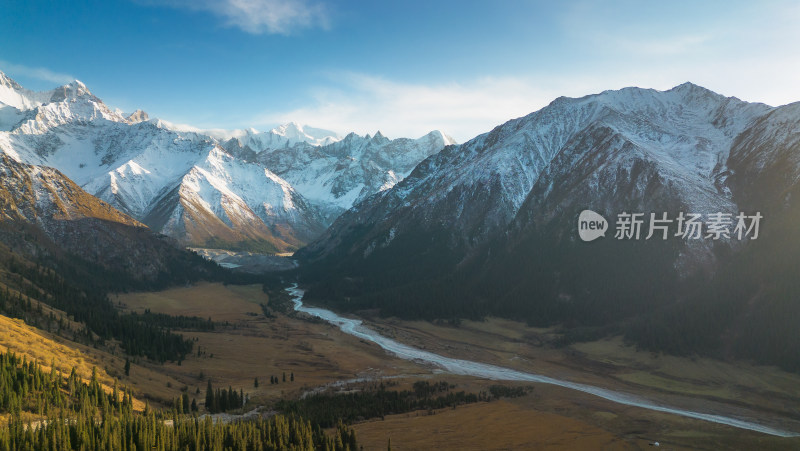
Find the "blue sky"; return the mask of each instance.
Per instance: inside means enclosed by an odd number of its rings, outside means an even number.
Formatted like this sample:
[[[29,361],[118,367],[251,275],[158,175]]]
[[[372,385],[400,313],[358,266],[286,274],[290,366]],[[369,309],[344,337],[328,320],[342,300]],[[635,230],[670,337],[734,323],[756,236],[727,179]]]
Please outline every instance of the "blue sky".
[[[156,117],[204,128],[269,128],[290,120],[343,132],[373,133],[378,129],[389,137],[418,136],[439,128],[462,142],[507,120],[539,109],[559,95],[576,96],[629,86],[665,89],[689,80],[726,95],[777,105],[800,100],[800,6],[795,2],[663,2],[412,1],[236,0],[122,0],[77,2],[5,0],[0,7],[0,69],[30,89],[46,90],[77,77],[108,104],[129,111],[140,107]]]

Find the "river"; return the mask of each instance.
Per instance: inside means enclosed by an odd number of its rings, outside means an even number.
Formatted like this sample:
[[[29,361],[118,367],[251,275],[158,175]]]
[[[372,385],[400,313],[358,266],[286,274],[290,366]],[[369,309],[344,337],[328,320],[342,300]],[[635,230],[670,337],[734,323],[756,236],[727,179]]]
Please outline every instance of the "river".
[[[375,343],[386,351],[402,359],[427,363],[439,367],[448,373],[485,378],[491,380],[524,381],[556,385],[586,393],[617,403],[726,425],[782,437],[800,437],[799,433],[774,428],[747,420],[714,414],[692,411],[663,405],[640,397],[589,385],[555,379],[550,377],[472,361],[446,357],[412,347],[383,336],[363,325],[361,320],[343,317],[329,310],[304,305],[302,301],[304,291],[295,285],[286,289],[292,297],[295,311],[302,312],[324,320],[338,327],[347,334]]]

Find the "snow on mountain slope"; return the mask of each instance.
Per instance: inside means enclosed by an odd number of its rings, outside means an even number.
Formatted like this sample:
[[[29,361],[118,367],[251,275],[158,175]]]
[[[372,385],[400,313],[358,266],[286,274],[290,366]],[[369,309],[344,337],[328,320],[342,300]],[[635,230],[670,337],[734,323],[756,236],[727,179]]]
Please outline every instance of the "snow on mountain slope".
[[[6,155],[0,154],[0,175],[3,181],[0,187],[0,197],[2,204],[0,208],[0,220],[19,220],[40,226],[48,233],[53,232],[51,225],[53,221],[75,221],[87,218],[94,218],[135,227],[145,226],[127,215],[122,214],[110,206],[89,195],[55,169],[19,163]],[[55,239],[59,236],[50,236]]]
[[[87,265],[75,260],[76,256],[90,263],[89,270],[96,265],[110,270],[107,274],[116,281],[119,274],[126,274],[133,283],[142,282],[148,285],[169,276],[176,281],[186,280],[180,274],[201,274],[215,270],[203,264],[194,256],[175,247],[173,240],[157,235],[140,222],[86,192],[57,169],[21,163],[0,152],[0,241],[16,255],[33,261],[60,262],[55,268],[69,267],[79,275],[87,270]]]
[[[459,186],[498,179],[515,210],[524,200],[538,176],[570,139],[594,123],[605,123],[647,150],[665,166],[680,168],[678,172],[692,174],[698,182],[708,182],[713,172],[721,170],[733,140],[754,117],[767,111],[768,107],[725,98],[703,88],[688,83],[664,92],[632,88],[607,92],[578,99],[559,98],[546,108],[520,119],[511,121],[453,151],[428,163],[435,166],[446,165],[446,171],[437,171],[430,167],[425,178],[415,178],[402,191],[408,191],[412,186],[425,192],[431,201],[441,198]]]
[[[262,152],[258,155],[258,160],[291,183],[305,197],[319,206],[330,221],[355,204],[374,194],[391,188],[410,173],[419,162],[449,145],[454,144],[454,140],[441,132],[434,131],[418,139],[401,138],[390,140],[379,132],[372,136],[362,137],[352,133],[340,141],[326,146],[317,147],[298,145],[294,147]]]
[[[15,81],[0,71],[0,104],[13,107],[20,110],[25,110],[33,108],[49,101],[52,96],[52,91],[38,92],[31,91],[24,88]]]
[[[389,140],[379,134],[371,138],[351,135],[345,144],[339,144],[341,137],[331,131],[290,123],[262,133],[255,130],[203,130],[150,118],[141,109],[129,114],[109,108],[82,83],[76,81],[50,91],[37,93],[25,89],[0,72],[0,150],[20,162],[57,168],[89,192],[124,212],[185,243],[201,246],[213,240],[218,245],[239,247],[243,242],[256,242],[258,247],[284,251],[293,249],[318,236],[335,217],[355,202],[395,184],[420,161],[450,142],[442,133],[433,133],[418,140]],[[288,183],[282,176],[293,177]]]
[[[594,186],[614,190],[614,184],[597,178],[607,166],[628,171],[635,160],[656,167],[654,175],[660,182],[674,186],[684,205],[703,211],[732,207],[731,194],[725,182],[729,172],[726,164],[734,139],[759,117],[771,111],[771,107],[724,97],[699,86],[687,83],[666,91],[630,88],[577,98],[558,98],[546,107],[525,117],[512,120],[460,146],[448,147],[419,164],[411,174],[393,188],[365,201],[340,217],[319,240],[302,252],[313,259],[344,252],[356,259],[363,259],[375,249],[388,248],[404,234],[422,235],[440,232],[448,236],[449,245],[463,256],[501,231],[513,220],[543,173],[551,183],[541,186],[540,196],[547,196],[561,183],[568,187]],[[592,150],[605,142],[589,139],[599,133],[606,139],[619,139],[620,147],[612,154],[590,154]],[[557,202],[542,214],[557,218],[563,211]],[[578,160],[589,166],[583,171],[575,171]],[[588,204],[592,197],[579,197],[578,201]],[[571,188],[562,195],[584,192]]]
[[[327,145],[338,141],[342,138],[335,132],[306,125],[302,126],[294,122],[281,125],[266,132],[261,132],[253,128],[233,130],[215,129],[202,129],[186,125],[175,124],[158,119],[153,121],[163,127],[178,132],[189,132],[206,135],[221,142],[232,140],[237,141],[239,145],[248,147],[256,152],[294,146],[299,143],[304,143],[314,146]]]
[[[214,147],[201,162],[194,165],[182,178],[178,189],[179,205],[175,205],[164,224],[163,230],[169,234],[179,235],[183,232],[195,237],[195,241],[207,240],[230,235],[241,235],[250,239],[259,239],[276,244],[276,250],[284,251],[295,248],[320,234],[323,228],[320,219],[313,208],[285,181],[263,167],[237,160],[218,147]],[[223,223],[217,225],[217,231],[198,223],[198,217],[213,216]]]
[[[257,241],[260,248],[277,251],[292,250],[318,234],[323,230],[315,210],[283,180],[259,165],[236,160],[221,149],[213,138],[198,132],[186,131],[180,132],[159,120],[148,120],[145,112],[138,111],[127,116],[108,107],[81,83],[77,81],[45,93],[31,93],[3,75],[0,80],[3,84],[2,99],[5,105],[2,111],[13,108],[12,123],[3,122],[7,130],[0,133],[0,149],[14,160],[34,165],[58,168],[89,192],[124,212],[185,243],[200,245],[217,238],[215,231],[221,231],[227,239],[216,240],[226,245],[241,246],[240,242]],[[191,205],[193,214],[189,216],[179,213],[185,205]],[[171,222],[157,221],[168,211]],[[7,119],[10,114],[5,113],[0,119]]]
[[[197,161],[202,159],[204,150],[211,149],[215,144],[208,138],[192,134],[182,135],[158,127],[148,122],[141,122],[133,125],[101,119],[83,122],[70,122],[51,128],[45,133],[28,134],[20,127],[10,133],[0,134],[0,147],[21,161],[58,168],[91,193],[99,196],[121,210],[140,218],[145,214],[151,202],[163,189],[176,182]]]

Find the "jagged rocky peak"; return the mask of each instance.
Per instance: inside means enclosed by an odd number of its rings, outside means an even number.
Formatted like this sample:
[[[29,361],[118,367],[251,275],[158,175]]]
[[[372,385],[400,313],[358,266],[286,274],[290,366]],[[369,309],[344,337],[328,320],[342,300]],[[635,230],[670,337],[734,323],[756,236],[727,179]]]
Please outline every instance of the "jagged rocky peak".
[[[0,125],[0,150],[18,161],[57,168],[90,193],[181,242],[200,245],[218,238],[217,244],[255,242],[260,249],[291,250],[319,235],[327,224],[356,201],[392,186],[425,157],[440,150],[442,145],[434,140],[415,144],[414,140],[389,140],[381,135],[368,147],[364,138],[352,134],[350,142],[340,144],[341,136],[332,131],[291,122],[262,133],[255,129],[227,130],[204,130],[152,118],[141,109],[129,114],[109,108],[78,81],[41,93],[26,90],[5,76],[0,81],[0,102],[11,106]]]
[[[83,96],[88,96],[93,100],[97,102],[102,102],[90,92],[84,83],[78,80],[75,80],[67,84],[54,89],[50,98],[50,102],[59,102],[67,100],[75,100]]]
[[[144,110],[138,109],[126,117],[131,124],[147,121],[149,120],[149,115]]]
[[[450,146],[423,161],[409,176],[381,194],[370,197],[339,217],[320,239],[297,252],[308,292],[340,308],[381,309],[383,314],[412,317],[426,311],[433,317],[503,315],[545,326],[591,327],[626,324],[639,320],[644,344],[675,338],[674,332],[715,325],[707,337],[728,351],[732,339],[752,350],[749,336],[731,337],[730,331],[757,318],[773,341],[775,318],[792,317],[797,305],[782,285],[773,285],[772,270],[779,269],[786,281],[796,280],[797,254],[800,181],[800,103],[776,108],[723,96],[691,83],[665,91],[629,88],[577,98],[558,98],[541,110],[510,121],[460,146]],[[607,234],[588,244],[579,237],[578,217],[583,210],[595,211],[609,221]],[[763,215],[759,239],[739,239],[734,233],[739,213],[756,216]],[[623,212],[642,214],[641,235],[615,237]],[[680,214],[699,215],[704,229],[701,238],[688,239],[680,235]],[[705,233],[726,213],[731,219],[728,237]],[[668,233],[647,238],[652,215],[668,228]],[[779,342],[790,342],[797,329],[787,320]]]
[[[459,146],[451,146],[427,159],[407,177],[379,196],[372,198],[336,221],[321,240],[311,246],[309,252],[349,254],[360,260],[368,249],[393,246],[386,241],[386,231],[392,230],[393,241],[405,234],[437,233],[443,227],[451,243],[464,243],[468,249],[489,240],[508,226],[536,187],[537,195],[549,202],[531,203],[531,208],[545,208],[529,213],[538,218],[556,218],[573,202],[612,204],[615,197],[607,191],[619,191],[620,196],[628,199],[661,185],[675,203],[706,210],[734,208],[730,199],[731,193],[724,181],[731,148],[737,136],[770,111],[771,107],[728,98],[694,84],[684,84],[666,91],[636,88],[628,88],[575,98],[560,97],[541,110],[508,122]],[[356,224],[369,224],[360,228],[358,237],[341,235],[356,229]],[[348,250],[336,249],[337,243],[348,243]]]
[[[371,143],[378,144],[384,144],[390,141],[386,136],[382,134],[380,130],[375,133],[375,134],[370,140]]]
[[[0,71],[0,86],[11,88],[11,89],[20,91],[24,88],[14,80],[7,76],[4,72]]]

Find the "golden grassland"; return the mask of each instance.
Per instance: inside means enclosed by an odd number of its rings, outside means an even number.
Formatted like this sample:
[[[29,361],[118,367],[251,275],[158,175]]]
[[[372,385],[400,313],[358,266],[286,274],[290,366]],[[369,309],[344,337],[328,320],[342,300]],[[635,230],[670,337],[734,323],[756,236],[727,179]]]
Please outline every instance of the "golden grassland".
[[[551,450],[562,449],[617,450],[637,449],[635,445],[605,430],[583,421],[556,414],[531,410],[502,400],[460,406],[455,409],[444,409],[433,412],[424,411],[388,416],[382,421],[365,422],[354,426],[360,443],[367,450],[385,450],[389,438],[393,451],[435,449],[484,450],[519,450],[528,449]]]
[[[144,292],[123,294],[112,296],[112,300],[124,309],[130,311],[142,312],[148,309],[156,313],[175,315],[198,316],[220,322],[250,320],[249,314],[258,314],[262,312],[259,303],[267,303],[268,299],[261,289],[261,285],[240,286],[226,285],[215,283],[200,283],[190,286],[173,288],[158,292]]]
[[[123,374],[124,357],[71,342],[0,316],[2,330],[16,331],[0,334],[0,346],[34,358],[46,365],[53,360],[66,367],[78,366],[84,378],[97,365],[104,385],[110,386],[114,379],[133,388],[135,396],[163,406],[184,391],[202,404],[208,379],[217,387],[240,388],[252,398],[246,410],[339,381],[368,377],[392,377],[392,389],[409,389],[417,379],[446,380],[469,392],[485,391],[497,381],[435,373],[432,369],[389,356],[376,346],[345,334],[331,325],[280,315],[265,317],[259,304],[270,302],[259,285],[239,286],[205,283],[158,292],[122,294],[111,298],[122,310],[196,316],[224,323],[212,332],[182,332],[195,341],[195,351],[179,364],[174,362],[159,365],[136,360],[128,377]],[[697,358],[680,358],[635,351],[617,338],[559,348],[548,345],[556,335],[554,330],[531,328],[515,321],[492,319],[482,322],[464,321],[459,328],[424,323],[374,318],[369,325],[396,339],[444,355],[475,360],[639,394],[670,404],[729,413],[741,408],[763,412],[766,417],[800,417],[800,376],[769,368]],[[648,449],[651,442],[660,441],[665,449],[800,449],[800,439],[783,439],[720,425],[612,403],[593,396],[554,386],[535,384],[531,394],[518,398],[468,405],[437,411],[431,416],[428,411],[388,416],[381,420],[368,420],[355,426],[364,449],[385,449],[388,436],[394,449]],[[287,383],[269,384],[270,375],[281,379],[285,371]],[[288,382],[291,372],[296,381]]]
[[[748,418],[757,422],[769,421],[772,425],[800,431],[800,376],[776,368],[696,357],[685,358],[639,351],[616,337],[559,348],[549,345],[557,335],[555,329],[532,328],[515,321],[492,318],[486,321],[463,321],[459,327],[443,326],[421,321],[410,322],[393,319],[373,319],[369,325],[396,339],[443,355],[475,360],[640,395],[664,404]],[[711,423],[616,404],[588,395],[557,387],[537,384],[536,395],[513,400],[514,404],[526,404],[528,408],[577,418],[635,442],[642,440],[660,441],[678,449],[800,449],[800,438],[785,439]]]
[[[94,351],[87,347],[72,342],[68,342],[62,338],[29,326],[19,319],[13,319],[0,315],[0,352],[12,352],[31,361],[35,361],[42,365],[44,371],[49,371],[53,366],[66,377],[74,367],[78,375],[86,382],[91,380],[93,368],[97,368],[97,377],[103,388],[107,393],[112,393],[115,379],[103,368],[115,360],[112,356]],[[134,397],[134,409],[140,411],[144,408],[145,404],[141,399]],[[5,423],[8,419],[6,415],[0,417],[0,423]],[[35,419],[35,415],[26,415],[26,419]],[[119,380],[119,389],[125,384]],[[113,362],[124,366],[124,360],[120,362]]]
[[[555,335],[554,329],[531,328],[522,323],[494,318],[482,322],[464,321],[460,327],[438,326],[428,322],[408,322],[393,320],[373,320],[372,326],[400,340],[431,351],[450,356],[477,360],[540,374],[626,391],[650,393],[659,399],[691,402],[690,398],[755,408],[767,412],[800,418],[800,375],[786,372],[774,367],[753,365],[746,362],[728,362],[702,357],[678,357],[642,351],[625,344],[619,336],[560,348],[549,345]]]
[[[259,304],[269,302],[260,285],[242,286],[202,283],[191,287],[176,288],[156,293],[133,293],[116,296],[113,301],[128,311],[143,311],[149,308],[152,312],[176,315],[191,315],[229,323],[211,332],[185,332],[184,336],[195,339],[195,352],[180,364],[168,363],[158,368],[161,372],[175,379],[193,395],[199,389],[198,402],[202,402],[209,377],[215,386],[241,388],[254,400],[251,404],[277,399],[283,396],[293,396],[315,387],[337,381],[373,375],[395,375],[425,371],[415,364],[388,356],[376,346],[340,332],[333,326],[278,315],[274,318],[265,318]],[[281,379],[286,372],[287,383],[269,384],[271,375]],[[255,378],[259,379],[259,388],[254,387]],[[292,372],[295,378],[294,382],[289,381]],[[149,386],[139,387],[146,392]]]
[[[179,382],[160,371],[160,366],[146,362],[136,365],[139,369],[128,376],[124,375],[125,356],[119,351],[118,343],[110,342],[101,349],[74,342],[70,338],[74,331],[80,331],[83,326],[61,311],[32,299],[33,304],[41,307],[44,314],[64,319],[64,327],[60,333],[48,332],[29,325],[19,319],[12,319],[0,314],[0,351],[12,352],[38,362],[48,372],[53,363],[66,377],[74,366],[78,375],[87,382],[90,380],[93,368],[97,368],[98,379],[107,392],[111,394],[115,380],[121,390],[124,386],[134,392],[134,410],[141,411],[150,400],[160,405],[180,395]],[[11,289],[12,295],[17,295],[16,290]],[[147,390],[137,389],[145,386]],[[1,283],[0,289],[5,288]]]
[[[776,437],[721,425],[609,402],[597,397],[556,386],[537,384],[503,383],[505,385],[526,385],[534,389],[523,397],[460,406],[432,411],[420,411],[388,416],[359,423],[353,426],[365,450],[386,450],[387,438],[392,438],[392,450],[411,450],[434,449],[451,450],[584,449],[622,450],[629,449],[653,449],[652,444],[659,441],[660,449],[679,450],[712,450],[731,449],[754,450],[791,450],[800,447],[800,439]],[[456,384],[456,390],[480,391],[497,382],[447,375],[434,376]],[[406,381],[393,389],[407,389],[411,381]]]

